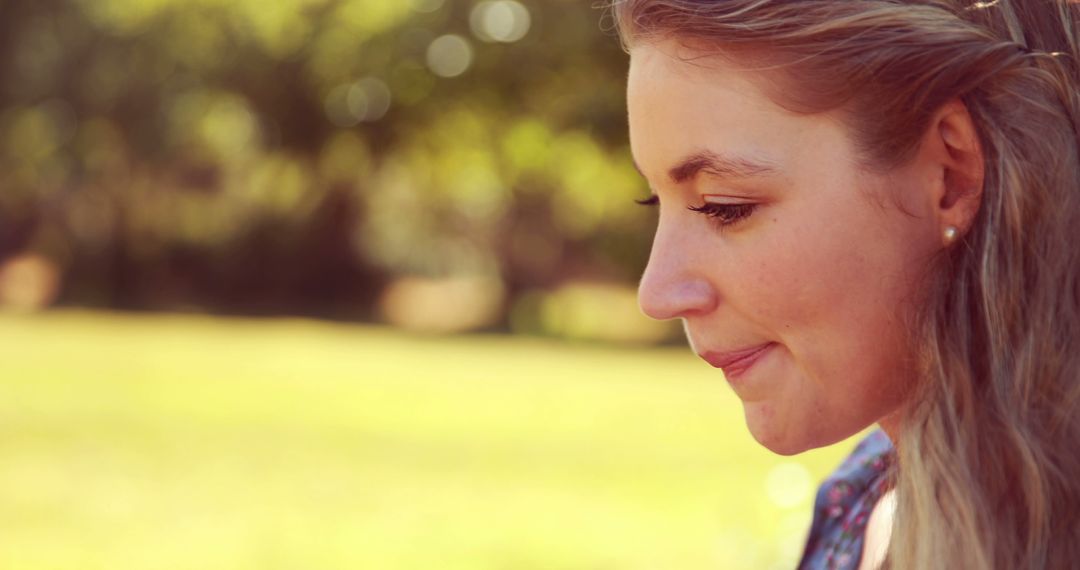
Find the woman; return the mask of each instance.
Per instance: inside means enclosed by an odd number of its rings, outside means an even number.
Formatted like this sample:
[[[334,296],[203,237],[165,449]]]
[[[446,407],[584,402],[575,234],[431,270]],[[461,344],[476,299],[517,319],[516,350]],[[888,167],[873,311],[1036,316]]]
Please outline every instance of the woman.
[[[612,6],[630,60],[628,104],[632,153],[660,208],[654,245],[638,292],[642,309],[656,319],[682,318],[692,349],[722,372],[744,404],[746,421],[755,439],[777,453],[792,454],[840,441],[874,424],[880,426],[822,488],[802,568],[1080,568],[1080,198],[1078,5],[1064,0],[622,0]]]

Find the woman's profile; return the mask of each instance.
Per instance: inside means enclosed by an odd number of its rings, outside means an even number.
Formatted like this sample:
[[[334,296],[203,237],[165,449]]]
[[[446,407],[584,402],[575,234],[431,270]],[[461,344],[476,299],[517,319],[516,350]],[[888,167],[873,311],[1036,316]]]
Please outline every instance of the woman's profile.
[[[879,426],[821,487],[802,568],[1080,568],[1080,40],[1080,5],[1064,0],[616,0],[611,8],[631,60],[627,94],[632,154],[653,195],[642,202],[660,206],[651,256],[639,287],[640,306],[652,318],[682,320],[692,350],[720,370],[742,402],[749,431],[763,446],[784,455],[838,442],[874,425]]]

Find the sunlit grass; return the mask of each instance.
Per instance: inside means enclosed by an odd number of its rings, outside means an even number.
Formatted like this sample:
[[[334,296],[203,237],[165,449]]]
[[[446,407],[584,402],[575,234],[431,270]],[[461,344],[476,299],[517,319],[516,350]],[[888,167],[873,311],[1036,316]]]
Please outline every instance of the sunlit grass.
[[[757,446],[744,427],[740,407],[719,375],[684,349],[613,349],[498,337],[416,338],[386,329],[289,320],[228,320],[197,317],[54,313],[31,318],[0,317],[0,426],[0,567],[18,569],[416,569],[744,569],[792,567],[810,518],[813,484],[836,464],[851,443],[793,458],[777,457]],[[792,462],[808,468],[810,488],[802,490]]]

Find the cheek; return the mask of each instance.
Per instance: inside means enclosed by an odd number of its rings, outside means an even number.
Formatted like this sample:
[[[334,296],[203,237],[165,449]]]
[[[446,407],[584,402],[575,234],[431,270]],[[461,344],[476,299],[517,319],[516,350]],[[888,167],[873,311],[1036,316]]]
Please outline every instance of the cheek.
[[[747,263],[743,290],[744,308],[754,321],[788,348],[800,368],[824,374],[850,365],[853,351],[864,351],[868,343],[877,343],[897,328],[893,315],[904,288],[897,278],[897,267],[901,262],[879,236],[869,236],[866,232],[874,229],[842,225],[784,230],[777,222],[773,229],[773,238],[754,255],[755,262]]]
[[[744,295],[748,308],[771,328],[796,329],[826,322],[853,299],[851,288],[865,275],[866,264],[862,257],[849,246],[850,241],[819,231],[814,236],[791,231],[784,235],[777,235],[760,254],[755,254],[755,261],[747,265],[751,270],[746,272]]]

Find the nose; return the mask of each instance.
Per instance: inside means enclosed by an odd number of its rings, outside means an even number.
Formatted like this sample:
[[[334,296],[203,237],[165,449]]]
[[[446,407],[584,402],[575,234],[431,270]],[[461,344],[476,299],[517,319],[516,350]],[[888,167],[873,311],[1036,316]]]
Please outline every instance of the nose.
[[[663,232],[658,228],[647,266],[639,283],[638,294],[639,308],[652,319],[663,320],[710,313],[716,308],[719,297],[705,270],[707,266],[698,245],[687,243],[676,232]]]

